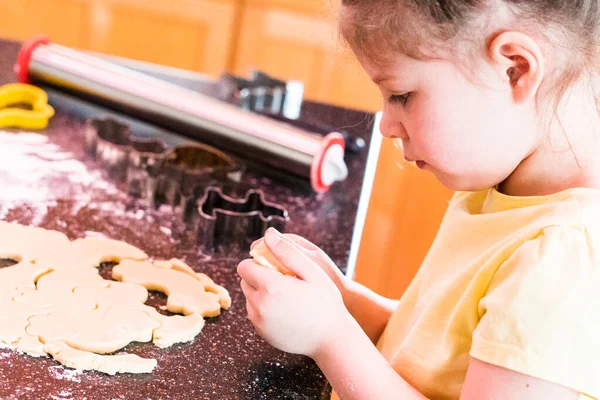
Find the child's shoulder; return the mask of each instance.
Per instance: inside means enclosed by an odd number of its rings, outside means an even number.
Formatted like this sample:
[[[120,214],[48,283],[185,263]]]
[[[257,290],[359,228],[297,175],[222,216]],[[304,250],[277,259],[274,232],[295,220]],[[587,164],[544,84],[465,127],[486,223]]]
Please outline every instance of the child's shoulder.
[[[471,252],[470,260],[475,254],[503,253],[505,258],[516,252],[522,255],[529,253],[533,257],[547,255],[551,259],[558,255],[553,252],[560,251],[563,260],[573,257],[569,252],[579,253],[600,254],[600,190],[592,189],[573,189],[545,196],[529,196],[525,197],[507,196],[493,189],[478,192],[462,192],[456,193],[449,205],[446,216],[439,230],[435,248],[442,249],[455,253],[457,248],[461,248],[463,252]],[[532,265],[531,260],[526,261]]]
[[[504,194],[495,189],[495,188],[474,192],[456,192],[451,201],[448,210],[450,212],[456,212],[467,213],[471,215],[492,214],[505,218],[515,215],[532,215],[542,217],[554,216],[556,220],[566,223],[600,225],[600,189],[584,188],[574,188],[543,196],[512,196]]]

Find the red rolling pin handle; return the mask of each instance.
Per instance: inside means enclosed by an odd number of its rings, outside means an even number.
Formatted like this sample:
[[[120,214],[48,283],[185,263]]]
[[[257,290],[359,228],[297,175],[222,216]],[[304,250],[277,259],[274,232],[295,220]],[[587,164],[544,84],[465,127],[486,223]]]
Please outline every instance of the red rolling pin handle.
[[[33,51],[40,45],[43,45],[51,43],[47,37],[43,36],[37,36],[25,42],[21,48],[18,55],[17,61],[14,67],[14,72],[15,72],[20,83],[29,83],[29,65]]]
[[[340,146],[342,150],[345,148],[345,141],[343,137],[340,133],[334,132],[325,136],[322,141],[322,145],[319,152],[315,157],[311,169],[310,178],[312,187],[317,193],[321,193],[327,191],[333,182],[324,182],[324,173],[323,168],[326,161],[326,157],[333,146]],[[342,174],[347,174],[347,170],[343,171]]]

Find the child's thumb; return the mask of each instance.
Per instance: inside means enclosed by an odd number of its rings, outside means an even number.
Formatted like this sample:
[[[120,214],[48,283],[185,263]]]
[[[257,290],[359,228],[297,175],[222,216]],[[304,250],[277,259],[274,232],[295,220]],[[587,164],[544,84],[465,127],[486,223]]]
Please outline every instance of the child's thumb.
[[[279,261],[299,278],[303,280],[309,281],[320,278],[324,273],[318,265],[312,260],[292,241],[284,236],[276,230],[272,228],[266,232],[265,238],[265,242],[270,251]]]

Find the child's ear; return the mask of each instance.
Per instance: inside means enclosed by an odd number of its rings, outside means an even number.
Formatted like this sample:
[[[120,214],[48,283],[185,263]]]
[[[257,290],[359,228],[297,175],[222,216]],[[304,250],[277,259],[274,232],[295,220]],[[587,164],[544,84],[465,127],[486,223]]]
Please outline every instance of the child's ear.
[[[515,103],[521,104],[535,98],[538,90],[541,84],[544,73],[544,60],[542,51],[535,41],[529,36],[520,32],[508,31],[499,34],[490,41],[488,48],[489,54],[494,64],[510,86]]]

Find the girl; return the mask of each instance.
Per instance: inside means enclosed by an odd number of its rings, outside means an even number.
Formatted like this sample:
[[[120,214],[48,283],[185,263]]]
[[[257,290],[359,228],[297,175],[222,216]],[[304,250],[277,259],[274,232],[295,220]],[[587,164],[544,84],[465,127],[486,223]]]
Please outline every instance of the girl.
[[[261,336],[278,349],[313,357],[342,399],[559,399],[600,398],[600,121],[597,104],[600,28],[599,0],[342,0],[340,30],[364,68],[382,92],[385,102],[381,130],[386,138],[402,142],[405,158],[435,175],[442,184],[456,191],[435,241],[418,274],[399,302],[381,297],[345,278],[322,251],[302,238],[270,231],[264,237],[268,248],[278,260],[298,276],[283,276],[246,259],[238,267],[249,316]]]

